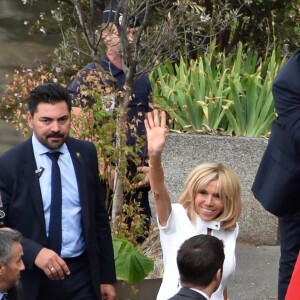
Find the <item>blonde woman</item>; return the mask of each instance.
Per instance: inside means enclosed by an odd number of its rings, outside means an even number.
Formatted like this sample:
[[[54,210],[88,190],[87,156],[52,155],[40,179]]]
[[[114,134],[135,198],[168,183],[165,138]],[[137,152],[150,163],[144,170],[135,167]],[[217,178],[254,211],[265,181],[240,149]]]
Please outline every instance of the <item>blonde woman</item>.
[[[238,226],[237,222],[241,213],[241,191],[238,177],[229,167],[219,163],[209,163],[200,165],[189,174],[186,180],[183,193],[176,204],[171,204],[171,200],[164,182],[164,175],[161,156],[167,138],[166,117],[165,112],[161,112],[161,122],[157,109],[148,114],[145,123],[147,135],[149,162],[149,175],[151,188],[155,202],[158,224],[160,231],[160,237],[163,254],[164,274],[162,283],[156,300],[166,300],[176,294],[180,287],[179,276],[176,261],[177,252],[182,243],[190,237],[200,234],[207,234],[212,235],[222,240],[224,244],[225,257],[222,280],[220,285],[216,292],[212,294],[211,300],[227,300],[227,285],[235,269],[235,250],[238,233]]]

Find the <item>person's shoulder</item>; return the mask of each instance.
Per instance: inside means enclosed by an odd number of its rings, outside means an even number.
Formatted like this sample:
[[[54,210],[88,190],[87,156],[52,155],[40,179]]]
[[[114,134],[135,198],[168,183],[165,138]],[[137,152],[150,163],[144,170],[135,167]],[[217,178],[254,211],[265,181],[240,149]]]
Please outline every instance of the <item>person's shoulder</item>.
[[[283,73],[288,73],[298,71],[300,63],[300,49],[299,49],[289,57],[288,58],[286,62],[281,68],[278,73],[280,75]],[[276,76],[275,81],[276,83],[276,79],[280,78],[280,76]],[[298,80],[298,77],[297,78]]]
[[[75,138],[73,137],[68,137],[67,141],[66,139],[66,144],[71,147],[76,145],[78,147],[84,147],[93,148],[95,147],[93,143],[89,141]]]
[[[140,79],[137,81],[142,82],[145,84],[147,84],[151,86],[151,84],[148,73],[145,72],[140,78]],[[143,72],[142,70],[144,69],[139,70],[142,72]]]
[[[30,154],[33,158],[33,150],[32,146],[31,139],[24,142],[23,142],[8,150],[0,155],[0,172],[2,172],[2,174],[6,174],[5,177],[9,174],[14,174],[18,173],[19,168],[22,164],[24,162],[29,158],[30,158]]]
[[[15,159],[14,160],[19,156],[21,155],[23,157],[26,152],[24,152],[27,148],[28,150],[31,144],[31,139],[28,139],[18,144],[12,148],[9,149],[0,155],[0,160],[7,160],[11,158]]]
[[[237,222],[234,226],[229,229],[224,230],[223,228],[220,228],[220,230],[218,230],[216,235],[220,235],[221,237],[222,238],[227,239],[231,239],[236,240],[237,237],[239,233],[239,226]]]
[[[173,203],[171,204],[172,208],[172,210],[175,214],[176,213],[186,214],[185,208],[181,205],[183,204],[177,203]]]
[[[299,49],[290,57],[293,58],[298,58],[299,60],[300,54],[300,49]]]
[[[81,78],[82,77],[83,77],[91,72],[96,71],[97,69],[97,65],[94,61],[92,62],[91,62],[86,65],[79,70],[76,76],[75,81],[77,78],[77,80]]]
[[[97,159],[97,151],[95,145],[91,142],[86,140],[82,140],[71,137],[70,137],[66,140],[66,144],[71,156],[75,156],[77,158],[82,158],[86,161],[91,161],[95,159]]]
[[[97,65],[95,61],[93,61],[89,63],[80,70],[83,72],[92,71],[97,69]]]
[[[170,219],[176,220],[176,222],[181,222],[185,224],[189,224],[191,223],[189,217],[188,217],[186,209],[184,208],[182,204],[178,203],[174,203],[170,206],[172,207],[172,211],[170,217]]]
[[[191,299],[206,300],[206,297],[199,292],[196,291],[192,289],[186,287],[182,287],[178,292],[177,294],[176,294],[172,297],[167,300],[174,300],[187,299]]]
[[[293,54],[293,55],[288,58],[285,64],[281,69],[281,70],[285,71],[283,70],[293,71],[294,69],[298,71],[298,70],[300,63],[300,49]]]

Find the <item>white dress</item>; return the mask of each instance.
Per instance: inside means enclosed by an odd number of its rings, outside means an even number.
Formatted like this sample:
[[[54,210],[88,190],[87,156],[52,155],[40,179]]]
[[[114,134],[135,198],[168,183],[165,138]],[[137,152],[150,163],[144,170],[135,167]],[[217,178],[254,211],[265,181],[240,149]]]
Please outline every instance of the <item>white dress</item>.
[[[190,237],[200,234],[207,234],[207,228],[214,228],[210,234],[222,240],[224,245],[225,259],[223,267],[223,274],[220,286],[216,292],[212,294],[210,300],[224,300],[223,296],[223,292],[235,270],[236,261],[235,260],[235,253],[236,241],[238,233],[238,224],[234,230],[226,231],[219,229],[218,222],[209,222],[203,221],[197,214],[197,219],[195,223],[192,223],[188,217],[184,208],[181,204],[172,204],[172,211],[170,215],[166,226],[163,227],[158,223],[160,231],[160,240],[162,248],[163,256],[164,273],[162,283],[159,292],[157,296],[157,300],[166,300],[176,294],[180,287],[179,276],[176,259],[178,250],[183,242]]]

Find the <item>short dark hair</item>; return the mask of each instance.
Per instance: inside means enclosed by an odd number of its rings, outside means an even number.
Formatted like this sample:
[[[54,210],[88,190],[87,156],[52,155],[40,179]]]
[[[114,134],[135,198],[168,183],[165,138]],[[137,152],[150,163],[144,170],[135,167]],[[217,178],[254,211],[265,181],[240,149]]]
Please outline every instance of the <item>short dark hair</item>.
[[[20,232],[16,230],[8,229],[10,228],[6,228],[4,229],[0,229],[0,262],[4,264],[5,266],[9,262],[12,257],[13,253],[12,252],[13,243],[18,242],[16,243],[20,243],[22,237]]]
[[[208,286],[219,269],[223,270],[223,264],[225,259],[223,242],[217,238],[213,236],[207,235],[198,235],[188,239],[183,243],[178,251],[177,259],[177,263],[179,271],[181,283],[183,285],[190,285],[204,287]]]
[[[33,90],[31,92],[29,97],[28,106],[29,111],[33,116],[35,112],[36,112],[38,104],[41,103],[45,103],[54,104],[58,102],[65,101],[67,105],[69,112],[71,111],[71,97],[69,91],[65,88],[58,84],[54,83],[47,83],[42,85],[38,86]]]

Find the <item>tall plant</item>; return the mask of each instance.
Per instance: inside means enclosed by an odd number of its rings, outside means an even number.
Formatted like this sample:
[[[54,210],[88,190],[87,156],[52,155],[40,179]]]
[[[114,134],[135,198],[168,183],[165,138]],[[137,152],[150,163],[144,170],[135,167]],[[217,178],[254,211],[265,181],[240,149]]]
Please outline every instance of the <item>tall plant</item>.
[[[171,63],[161,66],[151,77],[154,84],[154,93],[157,104],[164,110],[168,112],[170,116],[171,128],[175,130],[194,131],[199,132],[220,128],[224,118],[224,112],[223,105],[227,106],[231,104],[223,98],[226,90],[224,84],[226,81],[226,72],[217,80],[211,71],[207,69],[204,63],[205,58],[190,62],[189,65],[182,59],[178,65],[176,64],[171,74],[169,70],[173,68]]]
[[[151,77],[154,84],[156,103],[168,112],[170,116],[170,129],[199,132],[206,132],[220,130],[238,136],[260,136],[268,133],[271,123],[275,116],[273,100],[271,90],[272,82],[278,70],[286,60],[280,57],[279,50],[273,50],[271,57],[260,58],[255,51],[245,51],[241,43],[236,54],[227,57],[223,52],[218,52],[212,43],[206,54],[195,61],[187,62],[182,59],[179,64],[166,63],[153,73]]]
[[[260,63],[254,72],[236,73],[232,72],[228,79],[228,81],[230,88],[229,99],[233,101],[233,105],[225,113],[229,121],[229,125],[227,131],[236,135],[259,136],[268,134],[272,122],[276,115],[275,113],[272,92],[272,82],[278,70],[284,61],[284,59],[277,63],[276,60],[276,54],[273,50],[271,57],[267,59],[264,63]],[[239,69],[243,63],[242,59],[237,59],[233,67],[233,70],[237,68]],[[267,66],[266,74],[264,69]]]

